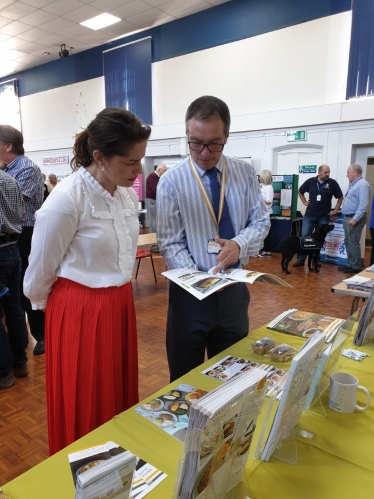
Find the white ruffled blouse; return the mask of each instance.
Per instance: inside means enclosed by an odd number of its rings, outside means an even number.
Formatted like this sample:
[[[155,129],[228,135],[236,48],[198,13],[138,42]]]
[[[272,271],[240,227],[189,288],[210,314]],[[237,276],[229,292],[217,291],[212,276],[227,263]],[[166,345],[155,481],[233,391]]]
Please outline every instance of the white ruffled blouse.
[[[139,227],[137,207],[138,199],[135,191],[131,188],[118,187],[112,197],[84,167],[77,172],[58,183],[36,214],[36,222],[33,235],[29,266],[26,272],[24,282],[24,293],[31,301],[33,309],[44,309],[56,277],[63,277],[92,288],[120,286],[130,281],[135,260]]]

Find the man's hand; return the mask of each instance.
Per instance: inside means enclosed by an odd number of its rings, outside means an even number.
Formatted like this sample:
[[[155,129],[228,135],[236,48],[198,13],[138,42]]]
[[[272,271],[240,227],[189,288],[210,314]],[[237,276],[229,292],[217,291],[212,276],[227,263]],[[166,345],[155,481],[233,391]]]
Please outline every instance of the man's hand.
[[[330,211],[328,215],[331,217],[337,214],[337,210],[335,209],[334,209]]]
[[[357,224],[357,221],[352,218],[352,219],[347,223],[353,227]]]
[[[217,236],[213,239],[221,246],[222,250],[215,259],[219,262],[213,271],[214,275],[215,274],[220,271],[223,267],[228,266],[237,262],[239,258],[240,249],[238,245],[235,241],[231,240],[222,239]]]

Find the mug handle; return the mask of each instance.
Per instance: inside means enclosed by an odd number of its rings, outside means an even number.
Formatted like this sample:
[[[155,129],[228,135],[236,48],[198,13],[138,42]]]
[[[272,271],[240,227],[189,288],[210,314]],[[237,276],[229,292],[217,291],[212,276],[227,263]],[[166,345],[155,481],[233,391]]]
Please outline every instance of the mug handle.
[[[370,404],[370,394],[367,388],[364,387],[359,385],[357,388],[358,389],[360,389],[364,391],[367,397],[367,402],[366,406],[362,407],[358,405],[356,405],[356,409],[362,411],[367,410]]]

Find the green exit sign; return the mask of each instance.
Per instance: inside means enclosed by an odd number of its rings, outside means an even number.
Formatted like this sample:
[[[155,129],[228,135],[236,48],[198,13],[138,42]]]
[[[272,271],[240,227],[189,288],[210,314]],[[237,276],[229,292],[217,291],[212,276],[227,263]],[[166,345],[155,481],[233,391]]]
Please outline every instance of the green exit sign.
[[[315,174],[317,171],[317,165],[299,165],[299,172],[300,174],[304,173],[309,174]]]
[[[296,130],[294,131],[290,131],[286,132],[287,141],[305,141],[306,139],[306,130]]]

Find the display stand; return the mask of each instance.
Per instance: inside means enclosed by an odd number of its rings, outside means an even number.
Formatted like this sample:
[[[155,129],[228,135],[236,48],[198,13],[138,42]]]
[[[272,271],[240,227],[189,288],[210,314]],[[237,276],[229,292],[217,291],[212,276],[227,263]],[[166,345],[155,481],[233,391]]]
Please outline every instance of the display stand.
[[[357,328],[356,333],[353,340],[353,343],[359,346],[365,344],[369,344],[374,347],[374,288],[370,294],[364,305]]]

